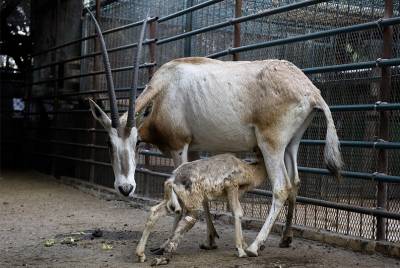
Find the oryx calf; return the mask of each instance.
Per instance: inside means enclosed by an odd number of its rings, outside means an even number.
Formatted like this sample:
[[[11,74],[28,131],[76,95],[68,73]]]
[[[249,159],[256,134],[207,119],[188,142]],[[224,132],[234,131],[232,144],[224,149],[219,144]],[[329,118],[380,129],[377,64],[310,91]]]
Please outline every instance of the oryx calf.
[[[251,164],[241,160],[231,154],[223,154],[183,164],[176,169],[171,177],[165,183],[165,191],[164,200],[159,204],[151,208],[151,211],[147,221],[140,241],[137,247],[136,252],[140,262],[144,262],[146,258],[144,252],[146,243],[151,230],[159,218],[165,215],[169,212],[179,213],[183,213],[181,219],[178,223],[173,234],[164,247],[164,252],[168,255],[161,258],[157,259],[155,264],[168,263],[171,254],[177,249],[179,241],[185,233],[191,229],[198,219],[200,210],[202,209],[204,203],[217,198],[226,198],[233,213],[235,224],[235,241],[239,258],[248,256],[244,250],[247,246],[243,238],[241,224],[241,219],[243,215],[243,211],[239,201],[239,196],[245,192],[261,184],[266,179],[266,172],[264,163],[260,152],[258,161]]]

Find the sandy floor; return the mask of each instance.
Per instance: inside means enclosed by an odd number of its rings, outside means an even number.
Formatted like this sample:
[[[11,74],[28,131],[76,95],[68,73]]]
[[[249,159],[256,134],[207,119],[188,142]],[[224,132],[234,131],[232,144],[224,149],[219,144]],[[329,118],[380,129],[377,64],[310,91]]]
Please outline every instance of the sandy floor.
[[[136,263],[134,251],[148,212],[130,207],[126,202],[101,200],[67,186],[61,185],[38,173],[30,172],[2,172],[0,179],[0,267],[150,267],[149,262],[142,264]],[[258,258],[238,259],[235,255],[232,227],[216,223],[216,227],[221,238],[217,241],[219,248],[213,251],[204,251],[199,249],[197,244],[205,238],[205,224],[199,223],[185,236],[175,257],[167,267],[316,267],[400,267],[400,260],[388,258],[378,255],[364,255],[296,238],[290,249],[282,249],[278,247],[279,236],[271,235],[265,249]],[[172,218],[168,217],[160,222],[149,240],[148,248],[155,247],[167,237],[171,228]],[[104,231],[103,237],[91,239],[90,233],[97,227]],[[80,239],[73,245],[60,243],[70,236]],[[246,240],[250,242],[256,237],[256,231],[245,231]],[[47,239],[54,239],[55,245],[48,247],[44,246]],[[103,244],[111,245],[112,249],[103,249]],[[154,256],[147,252],[150,261]]]

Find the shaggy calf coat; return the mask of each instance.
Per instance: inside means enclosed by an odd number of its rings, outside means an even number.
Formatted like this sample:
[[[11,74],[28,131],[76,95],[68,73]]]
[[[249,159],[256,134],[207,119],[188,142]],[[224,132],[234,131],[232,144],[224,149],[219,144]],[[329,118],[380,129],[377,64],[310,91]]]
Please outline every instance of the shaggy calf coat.
[[[168,240],[164,249],[167,255],[171,255],[177,248],[178,244],[184,233],[190,230],[197,221],[204,202],[221,198],[227,199],[235,220],[235,242],[239,257],[243,257],[247,256],[244,250],[247,246],[243,238],[241,224],[241,219],[243,215],[243,211],[239,201],[240,195],[249,190],[261,184],[266,179],[266,170],[262,159],[252,164],[241,160],[231,154],[222,154],[211,157],[183,164],[174,171],[172,177],[165,182],[165,193],[164,200],[159,204],[151,208],[151,212],[141,239],[137,248],[136,253],[140,262],[145,262],[145,257],[144,250],[147,239],[152,228],[158,219],[163,216],[168,212],[172,212],[182,214],[182,217],[178,223],[173,234]],[[170,256],[164,256],[164,257],[156,259],[154,264],[163,264],[169,261]]]

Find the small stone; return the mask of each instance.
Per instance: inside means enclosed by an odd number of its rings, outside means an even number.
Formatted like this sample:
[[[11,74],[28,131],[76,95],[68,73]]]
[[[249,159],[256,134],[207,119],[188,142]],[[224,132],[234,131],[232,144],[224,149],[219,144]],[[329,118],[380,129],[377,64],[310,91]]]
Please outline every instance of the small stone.
[[[9,202],[3,202],[3,205],[9,205]]]

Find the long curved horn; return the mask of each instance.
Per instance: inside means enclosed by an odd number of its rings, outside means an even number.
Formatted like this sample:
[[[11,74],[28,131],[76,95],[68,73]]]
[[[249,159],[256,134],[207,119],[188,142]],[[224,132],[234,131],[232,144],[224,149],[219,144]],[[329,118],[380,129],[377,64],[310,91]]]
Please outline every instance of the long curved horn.
[[[87,10],[95,25],[96,32],[99,38],[103,60],[106,78],[110,103],[111,117],[112,126],[113,128],[117,128],[120,126],[118,109],[117,104],[115,93],[114,86],[108,54],[104,38],[99,25],[96,19],[88,7]]]
[[[140,60],[142,52],[142,47],[144,36],[145,36],[146,28],[150,10],[149,10],[143,22],[137,47],[137,51],[136,56],[134,59],[134,71],[132,87],[130,91],[129,105],[127,121],[126,126],[127,128],[131,128],[135,126],[136,122],[135,121],[135,106],[136,96],[138,84],[138,75]]]

